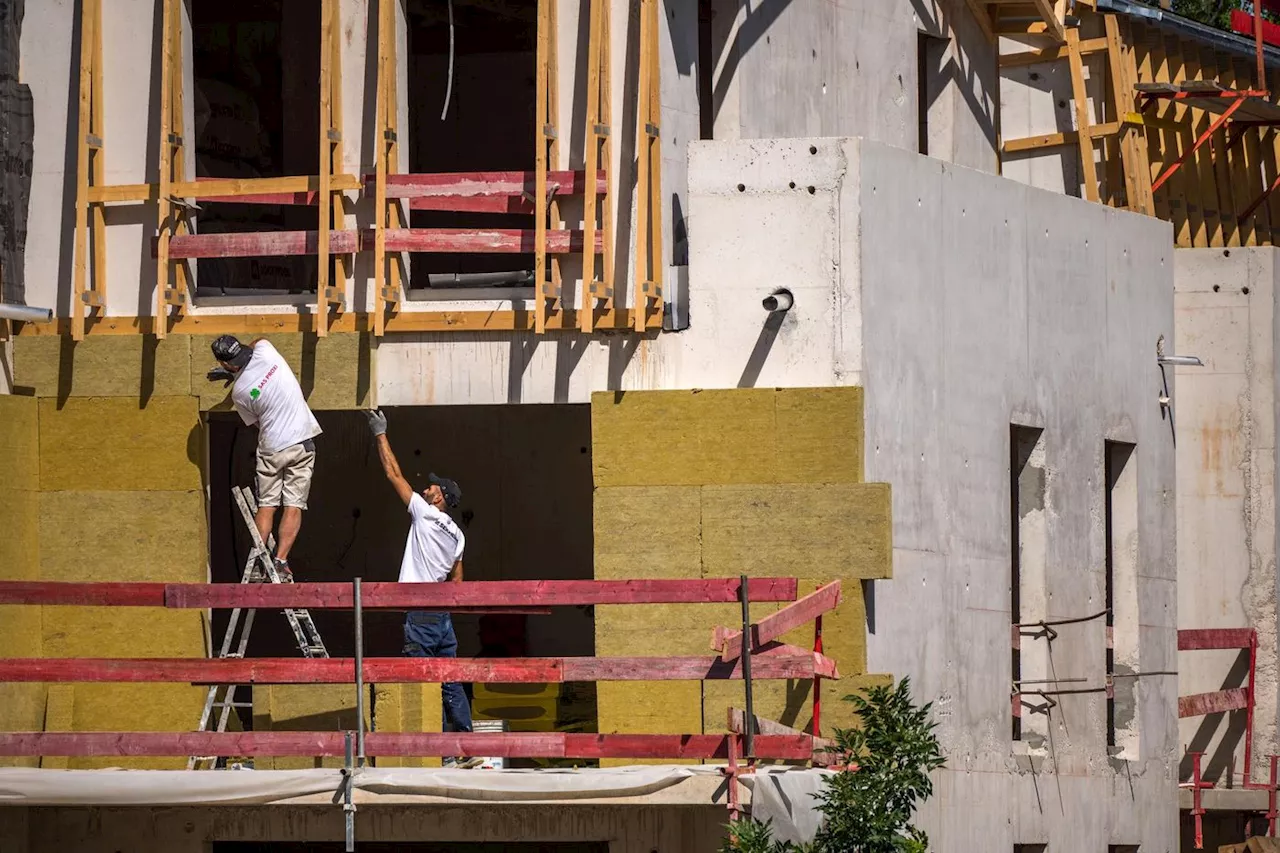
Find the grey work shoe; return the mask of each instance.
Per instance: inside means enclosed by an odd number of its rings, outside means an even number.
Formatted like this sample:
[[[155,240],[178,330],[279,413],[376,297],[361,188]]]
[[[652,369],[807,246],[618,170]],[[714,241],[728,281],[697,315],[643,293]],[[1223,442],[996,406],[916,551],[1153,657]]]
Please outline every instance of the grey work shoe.
[[[294,583],[294,578],[287,560],[282,561],[278,558],[274,560],[274,567],[281,583]]]

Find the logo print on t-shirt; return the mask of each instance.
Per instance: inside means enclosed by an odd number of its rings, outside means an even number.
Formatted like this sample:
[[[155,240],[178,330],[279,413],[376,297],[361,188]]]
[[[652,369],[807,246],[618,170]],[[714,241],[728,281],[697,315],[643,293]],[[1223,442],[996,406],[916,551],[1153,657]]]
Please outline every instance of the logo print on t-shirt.
[[[251,399],[255,400],[259,397],[261,392],[258,388],[254,388],[250,390],[250,395]]]

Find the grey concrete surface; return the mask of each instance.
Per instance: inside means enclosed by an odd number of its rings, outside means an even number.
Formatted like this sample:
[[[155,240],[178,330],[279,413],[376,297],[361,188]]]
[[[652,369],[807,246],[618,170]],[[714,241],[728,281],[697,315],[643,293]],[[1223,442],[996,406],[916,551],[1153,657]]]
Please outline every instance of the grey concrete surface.
[[[1266,781],[1269,755],[1277,751],[1277,624],[1275,427],[1276,419],[1276,249],[1264,248],[1180,249],[1175,252],[1176,347],[1179,353],[1199,356],[1206,366],[1179,368],[1178,530],[1179,628],[1257,628],[1258,650],[1253,782]],[[1202,769],[1205,778],[1227,786],[1243,782],[1245,713],[1235,712],[1183,720],[1179,739],[1188,749],[1205,753]],[[1199,651],[1179,655],[1179,688],[1184,695],[1246,685],[1247,652]],[[1184,760],[1181,776],[1188,778],[1191,765]]]

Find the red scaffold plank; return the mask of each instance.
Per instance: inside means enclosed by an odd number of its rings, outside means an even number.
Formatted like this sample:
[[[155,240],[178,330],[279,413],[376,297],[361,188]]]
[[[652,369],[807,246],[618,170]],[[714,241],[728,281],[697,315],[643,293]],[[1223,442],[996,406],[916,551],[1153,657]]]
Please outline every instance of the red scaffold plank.
[[[1233,32],[1250,37],[1254,35],[1254,20],[1253,15],[1240,9],[1233,9],[1230,15],[1230,27]],[[1280,46],[1280,26],[1264,19],[1262,23],[1262,36],[1265,43],[1275,46]],[[1268,11],[1280,13],[1280,0],[1262,0],[1262,7]]]
[[[1180,629],[1177,633],[1177,646],[1179,651],[1204,650],[1249,649],[1255,635],[1254,628],[1219,628],[1217,629]]]
[[[318,250],[318,231],[288,231],[176,235],[170,238],[169,247],[170,257],[175,259],[290,256],[315,254]],[[335,230],[330,232],[330,253],[335,254],[350,254],[359,250],[360,238],[357,232],[349,230]]]
[[[103,583],[0,581],[0,604],[100,606],[165,606],[166,583]]]
[[[532,253],[535,247],[535,231],[530,229],[404,228],[385,230],[386,250],[391,252],[488,254],[493,253]],[[562,254],[583,251],[584,237],[582,230],[547,230],[546,235],[547,253]],[[598,231],[596,251],[603,250],[602,238]]]
[[[1183,718],[1201,716],[1235,710],[1242,710],[1249,706],[1248,688],[1233,688],[1225,690],[1179,697],[1178,701],[1179,717]]]
[[[729,735],[677,734],[448,733],[368,733],[365,742],[367,756],[424,756],[479,755],[502,757],[679,759],[712,759],[728,757]],[[186,755],[338,757],[345,753],[345,741],[343,732],[194,732],[172,733],[136,732],[20,732],[0,734],[0,756],[173,756]],[[813,738],[806,735],[757,735],[753,741],[757,758],[808,760],[813,756]]]
[[[557,683],[569,681],[648,681],[741,679],[740,661],[727,663],[713,657],[527,658],[396,658],[364,658],[364,680],[373,683],[433,683],[450,682],[509,683]],[[0,682],[154,682],[211,684],[286,684],[349,683],[354,681],[354,660],[347,658],[306,659],[288,658],[166,659],[0,658]],[[796,649],[794,654],[768,653],[753,657],[753,679],[801,679],[815,676],[838,677],[833,668],[827,672],[812,652]]]
[[[506,607],[623,604],[724,603],[738,601],[738,578],[689,580],[584,580],[467,582],[443,584],[366,583],[362,585],[362,607],[367,608],[425,610],[447,610],[454,607]],[[230,608],[234,607],[344,609],[353,607],[352,585],[338,583],[252,584],[167,584],[165,606],[180,608]],[[795,601],[798,585],[795,578],[758,578],[747,581],[751,601],[764,602]]]
[[[841,584],[838,580],[819,588],[813,593],[761,619],[752,625],[751,648],[756,649],[779,638],[789,631],[813,621],[818,616],[834,609],[842,600]],[[742,631],[717,627],[713,633],[712,648],[721,652],[725,661],[741,655]]]

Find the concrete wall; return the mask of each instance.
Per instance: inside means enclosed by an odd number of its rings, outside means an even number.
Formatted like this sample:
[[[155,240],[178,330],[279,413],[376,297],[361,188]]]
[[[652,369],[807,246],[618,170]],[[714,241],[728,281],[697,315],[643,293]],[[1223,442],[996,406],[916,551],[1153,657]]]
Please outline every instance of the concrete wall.
[[[1275,302],[1276,250],[1271,248],[1177,249],[1176,253],[1176,352],[1200,356],[1204,368],[1178,368],[1177,422],[1179,439],[1178,500],[1179,626],[1185,628],[1257,628],[1259,641],[1254,746],[1254,781],[1266,780],[1267,756],[1276,751],[1277,698],[1276,649],[1277,615],[1275,453]],[[1206,752],[1203,768],[1206,778],[1239,785],[1243,774],[1244,712],[1185,719],[1180,726],[1180,742],[1190,750]],[[1179,690],[1183,696],[1247,684],[1247,651],[1197,651],[1179,655]],[[1183,777],[1191,771],[1184,761]]]
[[[709,321],[722,357],[717,369],[730,373],[748,346],[751,312],[746,296],[771,285],[788,285],[797,302],[762,362],[761,384],[781,384],[768,373],[862,385],[866,392],[866,479],[892,485],[895,578],[875,585],[867,601],[870,671],[911,677],[918,697],[933,702],[951,768],[938,774],[938,793],[921,817],[938,850],[1007,849],[1014,843],[1048,842],[1098,850],[1111,842],[1172,850],[1177,830],[1172,786],[1176,746],[1175,680],[1155,676],[1138,681],[1138,755],[1108,760],[1104,699],[1099,693],[1062,696],[1051,718],[1052,748],[1033,764],[1010,740],[1009,424],[1020,423],[1044,429],[1047,473],[1046,555],[1047,617],[1081,616],[1101,610],[1105,554],[1103,473],[1104,439],[1136,443],[1139,485],[1138,598],[1141,670],[1175,669],[1174,464],[1172,437],[1159,409],[1155,341],[1172,337],[1172,264],[1168,224],[1039,191],[864,141],[791,140],[694,147],[691,163],[693,282],[722,281],[721,309]],[[1098,621],[1063,628],[1052,650],[1057,674],[1098,688],[1105,682],[1104,624]],[[707,329],[697,311],[678,371],[697,355]],[[718,378],[711,369],[698,378],[677,372],[675,382]],[[704,216],[718,224],[709,234],[698,230]]]

